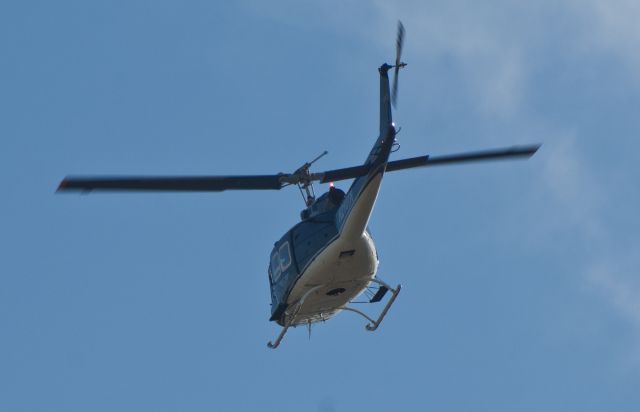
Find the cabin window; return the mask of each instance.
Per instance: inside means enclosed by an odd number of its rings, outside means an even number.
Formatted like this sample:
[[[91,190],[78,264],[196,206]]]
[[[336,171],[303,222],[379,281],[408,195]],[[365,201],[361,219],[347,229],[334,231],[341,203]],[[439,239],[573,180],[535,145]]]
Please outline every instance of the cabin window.
[[[271,275],[273,283],[275,283],[279,280],[281,273],[281,268],[279,255],[277,250],[275,251],[274,251],[271,257],[271,262],[270,267],[271,271]]]
[[[281,270],[283,271],[287,269],[290,265],[291,263],[291,257],[289,244],[290,243],[286,242],[280,246],[279,250],[279,254]]]

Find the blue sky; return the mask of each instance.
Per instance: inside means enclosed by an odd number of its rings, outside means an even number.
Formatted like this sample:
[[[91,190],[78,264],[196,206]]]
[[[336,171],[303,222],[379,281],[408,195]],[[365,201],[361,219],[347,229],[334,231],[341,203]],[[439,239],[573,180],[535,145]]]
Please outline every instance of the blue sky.
[[[535,3],[456,1],[446,2],[308,1],[215,3],[203,1],[50,2],[38,1],[4,2],[0,5],[0,162],[4,185],[0,214],[0,409],[10,411],[101,411],[252,410],[285,411],[410,410],[634,411],[640,403],[640,245],[638,140],[640,96],[640,4],[630,0],[539,1]],[[529,161],[414,170],[387,175],[370,224],[381,260],[379,276],[391,283],[403,283],[403,291],[378,332],[365,332],[363,320],[347,313],[314,328],[311,341],[302,329],[292,330],[276,352],[265,346],[280,330],[269,321],[268,256],[273,242],[295,223],[303,202],[295,189],[272,193],[53,195],[59,180],[67,174],[248,174],[289,172],[328,149],[316,171],[362,163],[377,134],[378,65],[393,58],[397,19],[404,21],[407,33],[396,123],[402,128],[398,158],[540,142],[544,147]]]

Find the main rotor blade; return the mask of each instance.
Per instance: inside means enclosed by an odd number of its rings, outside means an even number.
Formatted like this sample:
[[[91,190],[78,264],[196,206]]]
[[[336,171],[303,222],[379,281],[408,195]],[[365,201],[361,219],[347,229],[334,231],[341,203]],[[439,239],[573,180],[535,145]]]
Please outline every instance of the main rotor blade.
[[[532,145],[528,146],[516,146],[508,148],[497,149],[440,156],[430,156],[428,155],[388,162],[386,171],[393,171],[418,167],[423,167],[470,162],[482,161],[503,160],[519,158],[527,158],[532,156],[539,149],[540,145]]]
[[[67,177],[59,184],[58,191],[79,191],[86,192],[95,190],[110,191],[182,191],[205,192],[215,192],[227,190],[280,190],[283,185],[280,179],[281,175],[256,175],[252,176],[176,176],[154,177],[137,176],[89,177]]]
[[[504,160],[518,158],[526,158],[532,156],[538,149],[541,145],[532,145],[528,146],[517,146],[506,148],[439,156],[431,156],[427,155],[393,161],[388,162],[386,169],[388,172],[411,168],[434,166],[440,165],[481,161]],[[331,182],[350,179],[365,175],[369,172],[371,166],[365,165],[336,169],[315,174],[312,180],[318,180],[322,183]]]
[[[320,183],[324,183],[350,179],[365,175],[369,172],[370,167],[365,165],[357,166],[327,171],[319,174],[322,177],[319,179]]]

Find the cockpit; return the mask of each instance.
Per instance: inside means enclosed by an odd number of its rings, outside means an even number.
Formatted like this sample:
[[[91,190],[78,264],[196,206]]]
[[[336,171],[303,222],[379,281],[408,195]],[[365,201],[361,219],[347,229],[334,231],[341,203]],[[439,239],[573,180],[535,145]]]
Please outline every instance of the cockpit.
[[[301,220],[306,220],[312,217],[337,209],[345,198],[345,192],[340,189],[331,186],[329,191],[320,196],[305,209],[301,211]]]

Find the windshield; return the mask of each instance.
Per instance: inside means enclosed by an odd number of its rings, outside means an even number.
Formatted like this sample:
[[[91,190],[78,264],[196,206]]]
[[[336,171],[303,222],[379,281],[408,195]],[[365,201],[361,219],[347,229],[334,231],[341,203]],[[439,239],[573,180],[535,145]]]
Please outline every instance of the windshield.
[[[271,256],[270,271],[272,280],[274,283],[278,281],[283,272],[287,270],[291,264],[291,256],[289,242],[284,242],[279,248],[273,251]]]
[[[281,271],[279,255],[277,250],[275,250],[272,255],[271,258],[270,270],[271,274],[272,281],[275,283],[279,278],[281,274]]]
[[[283,271],[287,269],[290,265],[291,264],[291,260],[289,244],[290,243],[286,242],[280,246],[279,251],[280,262],[281,270]]]

